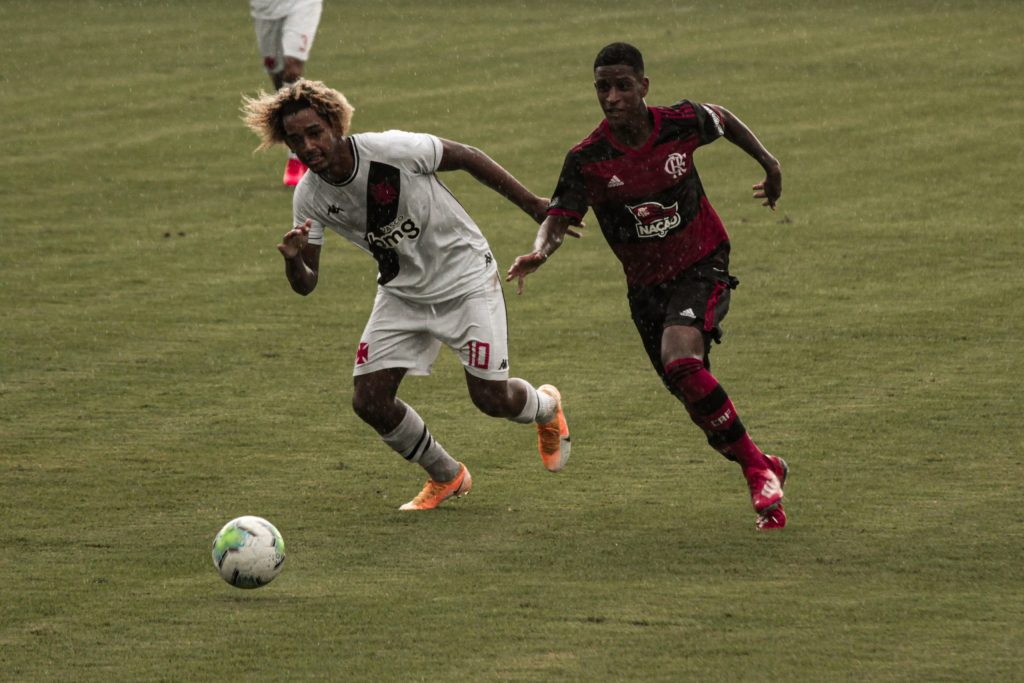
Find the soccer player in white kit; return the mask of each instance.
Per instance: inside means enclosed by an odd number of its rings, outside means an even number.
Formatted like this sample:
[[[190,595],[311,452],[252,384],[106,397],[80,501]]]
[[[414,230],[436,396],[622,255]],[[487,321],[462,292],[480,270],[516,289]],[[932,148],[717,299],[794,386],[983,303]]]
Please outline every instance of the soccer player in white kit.
[[[322,10],[322,0],[250,0],[250,13],[253,19],[258,48],[263,62],[264,69],[270,77],[275,89],[294,83],[304,76],[304,68],[314,41]],[[284,185],[295,186],[307,169],[290,151],[283,179]]]
[[[563,468],[570,454],[570,439],[558,389],[548,384],[535,388],[523,379],[510,377],[505,306],[498,269],[485,237],[458,201],[436,176],[438,171],[465,170],[482,183],[500,193],[539,223],[547,213],[548,201],[534,195],[491,158],[474,147],[429,135],[395,131],[348,135],[353,110],[342,93],[315,81],[301,80],[289,88],[244,100],[245,123],[261,137],[261,149],[283,142],[312,170],[300,181],[293,198],[294,226],[277,246],[285,260],[285,274],[294,291],[305,296],[316,288],[325,229],[334,231],[374,257],[378,265],[378,286],[374,306],[357,348],[354,369],[353,409],[397,453],[426,469],[429,479],[420,494],[399,508],[405,510],[431,509],[449,498],[467,493],[473,483],[468,469],[437,443],[415,410],[396,396],[405,374],[427,375],[443,343],[457,353],[462,362],[471,401],[486,415],[537,425],[539,449],[545,468],[555,473]]]

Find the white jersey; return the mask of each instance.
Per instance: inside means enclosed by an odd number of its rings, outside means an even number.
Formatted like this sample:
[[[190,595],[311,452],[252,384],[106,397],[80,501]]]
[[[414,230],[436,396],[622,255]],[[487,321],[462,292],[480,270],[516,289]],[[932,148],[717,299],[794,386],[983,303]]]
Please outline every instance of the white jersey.
[[[485,237],[463,207],[437,177],[436,172],[442,157],[442,142],[432,135],[390,131],[381,133],[363,133],[350,136],[355,162],[352,175],[342,183],[333,184],[308,171],[296,188],[293,200],[294,224],[299,225],[312,218],[309,240],[311,244],[323,245],[325,227],[333,230],[373,256],[378,262],[378,284],[397,296],[412,302],[433,303],[449,300],[481,286],[496,273],[496,265]]]
[[[261,19],[279,19],[292,14],[297,10],[306,8],[310,5],[316,5],[320,4],[322,0],[250,0],[250,10],[252,18]]]

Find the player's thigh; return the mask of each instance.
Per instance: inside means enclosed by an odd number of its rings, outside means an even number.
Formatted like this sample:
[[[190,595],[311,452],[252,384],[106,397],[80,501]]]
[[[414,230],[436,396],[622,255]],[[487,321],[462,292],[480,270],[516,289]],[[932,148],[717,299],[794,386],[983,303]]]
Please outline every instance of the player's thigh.
[[[631,313],[647,354],[656,371],[662,376],[665,363],[679,357],[692,355],[707,358],[712,341],[719,341],[722,335],[721,322],[729,309],[731,280],[725,270],[703,265],[688,270],[672,281],[653,286],[631,289],[629,297]]]
[[[507,380],[509,372],[507,314],[500,280],[496,274],[481,287],[454,301],[435,306],[436,315],[431,322],[432,333],[458,355],[467,373],[485,380]]]
[[[663,375],[663,365],[661,361],[661,348],[662,338],[665,327],[665,319],[669,298],[663,286],[632,288],[627,296],[632,319],[639,335],[645,352],[656,372]]]
[[[353,374],[357,376],[392,368],[404,368],[410,375],[429,375],[440,348],[441,344],[431,333],[427,319],[431,315],[430,306],[408,302],[387,292],[383,289],[379,289],[373,308],[362,333],[356,353]]]
[[[315,38],[322,9],[321,3],[314,2],[305,4],[297,8],[284,19],[281,39],[284,56],[294,58],[303,62],[307,61]]]
[[[693,267],[671,283],[666,294],[667,300],[665,311],[665,327],[677,325],[695,328],[713,340],[719,341],[722,336],[721,322],[727,315],[731,301],[731,291],[738,282],[730,276],[727,270],[727,263],[709,259]]]
[[[277,73],[283,69],[284,61],[284,55],[282,49],[282,32],[284,24],[284,19],[264,19],[254,18],[254,26],[258,48],[265,71],[269,74]]]
[[[696,266],[672,283],[667,294],[661,349],[661,363],[665,364],[681,357],[702,357],[706,365],[710,366],[709,358],[712,343],[719,343],[723,335],[721,324],[728,312],[731,300],[731,290],[737,282],[727,273],[727,261],[710,260]]]

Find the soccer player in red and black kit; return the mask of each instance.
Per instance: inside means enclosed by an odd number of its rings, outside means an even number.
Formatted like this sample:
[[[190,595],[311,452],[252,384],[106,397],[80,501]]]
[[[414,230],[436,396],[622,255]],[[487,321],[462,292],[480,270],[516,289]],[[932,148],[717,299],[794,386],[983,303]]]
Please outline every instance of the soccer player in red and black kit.
[[[567,154],[547,215],[538,232],[532,252],[518,257],[508,272],[508,279],[517,278],[520,294],[524,278],[544,264],[574,226],[579,226],[589,206],[593,209],[606,240],[622,264],[626,276],[631,314],[652,363],[668,389],[685,405],[691,419],[704,431],[712,448],[740,465],[749,487],[759,529],[779,529],[787,523],[781,500],[788,467],[780,457],[764,454],[747,433],[728,395],[710,372],[710,344],[721,340],[720,324],[728,309],[731,291],[738,283],[728,272],[730,242],[726,230],[706,197],[692,158],[696,149],[723,136],[753,157],[765,170],[765,180],[753,186],[755,196],[773,210],[781,194],[782,178],[779,163],[740,119],[721,106],[683,100],[669,107],[647,107],[645,100],[649,87],[641,52],[631,45],[616,42],[602,49],[594,62],[595,89],[606,120]]]

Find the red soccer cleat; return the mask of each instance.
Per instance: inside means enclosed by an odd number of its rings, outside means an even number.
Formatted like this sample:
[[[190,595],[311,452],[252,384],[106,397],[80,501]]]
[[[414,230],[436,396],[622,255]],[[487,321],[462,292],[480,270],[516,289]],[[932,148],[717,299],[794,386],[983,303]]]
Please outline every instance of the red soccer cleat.
[[[758,511],[756,525],[757,529],[762,530],[780,529],[786,527],[787,517],[781,501],[781,491],[785,484],[788,474],[788,465],[782,458],[772,455],[766,455],[771,471],[778,481],[780,493],[778,502],[772,507]]]
[[[283,179],[284,185],[292,187],[296,186],[306,172],[308,167],[302,163],[299,159],[293,157],[289,157],[286,166]]]
[[[780,529],[786,527],[787,517],[780,502],[773,510],[763,514],[758,514],[756,522],[756,526],[758,530],[765,530]]]
[[[744,471],[750,492],[753,506],[756,512],[760,514],[767,512],[775,508],[783,498],[783,491],[781,482],[773,467],[765,469],[749,469]]]

